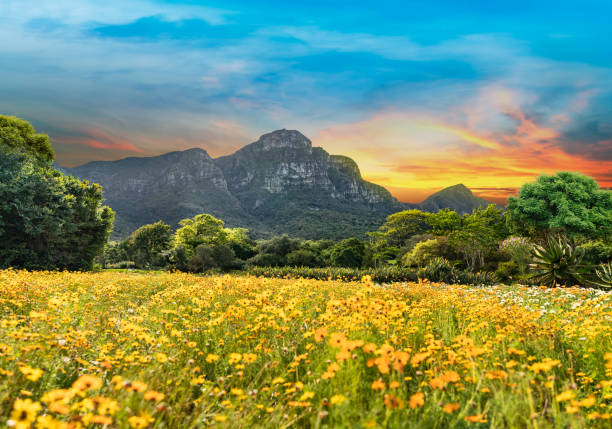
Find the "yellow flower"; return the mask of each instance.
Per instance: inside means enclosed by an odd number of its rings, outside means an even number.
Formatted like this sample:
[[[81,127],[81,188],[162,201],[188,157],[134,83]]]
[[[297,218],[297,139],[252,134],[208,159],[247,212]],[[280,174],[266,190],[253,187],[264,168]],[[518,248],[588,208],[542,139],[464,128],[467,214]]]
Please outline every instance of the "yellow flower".
[[[155,357],[158,363],[165,363],[168,361],[168,357],[166,354],[159,352],[160,353],[156,353]]]
[[[409,403],[410,408],[415,409],[424,405],[424,395],[422,392],[418,392],[410,396]]]
[[[300,396],[299,400],[302,401],[306,401],[313,398],[315,395],[315,393],[310,391],[306,391]]]
[[[26,378],[27,380],[35,382],[42,376],[44,370],[32,368],[26,365],[19,367],[20,372],[22,372]]]
[[[137,416],[133,416],[128,418],[128,422],[131,428],[136,429],[142,429],[146,428],[156,420],[150,416],[147,412],[142,412]]]
[[[257,354],[249,353],[245,353],[244,352],[243,357],[244,362],[248,363],[252,363],[256,361],[257,359]]]
[[[567,390],[557,395],[555,399],[558,402],[568,401],[572,399],[576,396],[574,391],[570,390]]]
[[[102,385],[102,380],[96,376],[92,375],[82,375],[72,384],[72,388],[77,391],[95,390],[100,388]]]
[[[38,414],[42,409],[41,403],[37,402],[33,402],[31,399],[28,398],[24,399],[17,399],[13,405],[13,409],[11,415],[11,420],[13,420],[18,428],[25,428],[29,427],[31,423],[35,421]]]
[[[460,404],[458,403],[447,403],[449,404],[445,404],[443,408],[443,412],[450,414],[455,412],[456,411],[460,408]]]
[[[235,364],[241,361],[242,357],[242,355],[238,353],[231,353],[229,356],[228,362],[231,364]]]
[[[371,388],[376,391],[385,389],[386,385],[382,380],[382,379],[378,378],[380,379],[374,381],[371,385]]]
[[[212,363],[216,361],[220,358],[218,355],[214,354],[208,354],[205,359],[207,363]]]
[[[336,394],[338,395],[333,395],[330,399],[330,404],[333,405],[338,405],[342,404],[345,400],[345,396],[341,394]]]
[[[156,402],[160,402],[165,398],[165,394],[163,393],[152,390],[151,390],[144,393],[143,398],[146,400],[148,400]]]

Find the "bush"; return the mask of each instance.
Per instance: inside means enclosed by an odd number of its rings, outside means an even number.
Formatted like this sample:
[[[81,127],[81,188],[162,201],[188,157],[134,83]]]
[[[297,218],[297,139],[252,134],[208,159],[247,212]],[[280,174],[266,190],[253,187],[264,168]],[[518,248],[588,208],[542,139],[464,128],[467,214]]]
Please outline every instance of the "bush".
[[[588,241],[577,246],[584,255],[583,259],[584,263],[592,265],[597,265],[604,264],[608,262],[612,261],[612,243],[607,243],[601,240],[596,241]]]
[[[423,241],[416,244],[413,249],[402,258],[402,265],[415,267],[424,267],[437,257],[441,257],[441,242],[437,239],[431,239]]]
[[[365,254],[365,246],[362,242],[355,238],[351,238],[343,240],[333,247],[331,251],[330,258],[332,265],[339,267],[346,267],[357,268],[362,266]]]
[[[309,250],[301,249],[290,252],[286,257],[286,263],[291,266],[315,267],[319,265],[319,262],[315,253]]]
[[[509,261],[507,262],[503,262],[499,264],[497,270],[495,271],[495,275],[498,280],[503,282],[512,279],[512,277],[519,273],[519,269],[517,264],[513,261]]]

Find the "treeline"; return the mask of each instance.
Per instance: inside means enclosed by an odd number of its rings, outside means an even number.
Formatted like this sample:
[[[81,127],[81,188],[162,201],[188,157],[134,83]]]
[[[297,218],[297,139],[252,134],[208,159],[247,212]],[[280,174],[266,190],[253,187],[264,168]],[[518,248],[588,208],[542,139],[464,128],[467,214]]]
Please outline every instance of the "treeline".
[[[517,197],[511,197],[506,211],[493,205],[462,215],[447,209],[436,213],[408,210],[390,215],[379,229],[368,234],[368,239],[348,238],[340,241],[324,240],[304,240],[283,235],[256,242],[245,228],[226,228],[223,221],[205,213],[182,221],[176,231],[163,222],[142,226],[122,242],[107,242],[112,229],[114,214],[110,208],[102,206],[102,191],[100,186],[65,175],[53,167],[54,155],[48,136],[36,134],[31,124],[14,117],[0,116],[0,268],[89,270],[96,265],[102,268],[172,269],[195,272],[246,270],[273,275],[304,275],[319,277],[346,269],[348,276],[359,276],[366,270],[384,281],[402,278],[426,278],[433,281],[464,283],[490,283],[494,281],[538,282],[552,285],[579,284],[612,288],[612,192],[600,189],[595,180],[578,173],[561,172],[555,175],[542,175],[534,182],[523,185]]]
[[[378,230],[370,233],[367,240],[349,238],[336,242],[329,240],[302,240],[284,235],[258,241],[253,240],[245,228],[225,228],[223,221],[206,214],[183,220],[175,233],[163,222],[141,227],[126,240],[108,244],[99,262],[104,268],[150,268],[175,269],[194,272],[247,270],[253,274],[281,277],[289,275],[314,278],[345,277],[355,278],[368,273],[383,282],[424,278],[434,281],[477,284],[499,282],[510,282],[560,284],[579,284],[610,287],[610,261],[612,257],[612,204],[609,191],[600,190],[594,180],[576,173],[560,173],[555,176],[542,176],[535,182],[524,186],[517,197],[511,197],[506,212],[493,205],[462,215],[446,208],[434,214],[412,209],[390,215]],[[580,213],[580,222],[567,213]],[[578,202],[572,198],[575,194],[582,196]]]

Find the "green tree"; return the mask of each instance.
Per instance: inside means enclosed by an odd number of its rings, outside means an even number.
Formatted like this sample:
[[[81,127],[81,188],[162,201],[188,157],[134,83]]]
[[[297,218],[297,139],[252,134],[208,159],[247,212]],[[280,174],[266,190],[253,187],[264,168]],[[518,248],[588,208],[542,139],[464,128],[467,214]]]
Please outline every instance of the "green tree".
[[[355,238],[348,238],[340,242],[333,247],[330,256],[331,262],[334,266],[343,267],[358,268],[362,266],[364,259],[366,249],[364,243]]]
[[[21,119],[11,116],[0,115],[0,146],[9,149],[14,152],[21,153],[26,153],[33,156],[37,160],[48,164],[54,161],[54,153],[48,136],[44,134],[37,134],[31,124]]]
[[[431,233],[435,235],[447,235],[460,229],[462,224],[462,219],[458,212],[445,208],[435,213],[432,213],[427,216],[426,220],[431,229]]]
[[[462,221],[463,227],[459,230],[454,232],[449,235],[449,243],[457,252],[462,254],[466,264],[472,271],[484,267],[486,258],[498,248],[498,243],[508,235],[503,212],[501,209],[498,209],[492,204],[485,209],[476,209],[470,214],[464,216]]]
[[[580,237],[594,238],[601,237],[609,237],[612,233],[612,192],[600,189],[596,181],[589,177],[579,173],[565,172],[560,172],[555,175],[541,175],[534,183],[527,183],[522,186],[517,197],[510,197],[508,207],[508,223],[514,231],[532,236],[541,240],[548,235],[557,234],[564,234],[573,239]]]
[[[236,264],[234,251],[230,247],[231,230],[224,228],[224,222],[208,214],[200,214],[191,219],[185,219],[180,222],[181,227],[175,233],[171,261],[176,268],[183,270],[198,272],[213,268],[227,269]]]
[[[46,164],[32,154],[16,151],[3,145],[0,149],[0,266],[33,269],[61,269],[82,270],[91,269],[95,256],[101,253],[112,229],[114,214],[109,207],[101,207],[102,191],[100,186],[65,175]]]
[[[164,253],[170,250],[172,233],[170,226],[161,221],[152,224],[144,225],[133,232],[127,240],[130,258],[140,267],[146,267],[161,266],[165,265],[164,257]]]

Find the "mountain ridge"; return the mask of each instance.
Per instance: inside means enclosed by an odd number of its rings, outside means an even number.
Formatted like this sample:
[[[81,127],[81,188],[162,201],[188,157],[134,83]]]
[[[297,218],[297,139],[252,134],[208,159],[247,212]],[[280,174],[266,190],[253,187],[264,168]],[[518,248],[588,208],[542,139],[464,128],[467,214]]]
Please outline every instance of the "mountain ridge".
[[[363,180],[357,163],[349,157],[330,154],[320,147],[313,146],[311,141],[298,131],[283,129],[264,134],[256,141],[242,147],[230,155],[213,158],[202,148],[192,148],[149,157],[129,157],[114,161],[94,161],[72,168],[61,167],[62,171],[102,185],[106,203],[116,211],[116,228],[112,237],[122,238],[141,225],[162,220],[174,227],[182,219],[201,213],[209,213],[224,220],[230,226],[247,227],[259,236],[284,233],[305,238],[344,238],[350,236],[363,236],[365,232],[375,230],[389,214],[406,209],[420,208],[431,212],[447,207],[464,213],[488,202],[473,195],[469,189],[462,185],[446,188],[432,195],[419,204],[400,203],[385,187]]]

